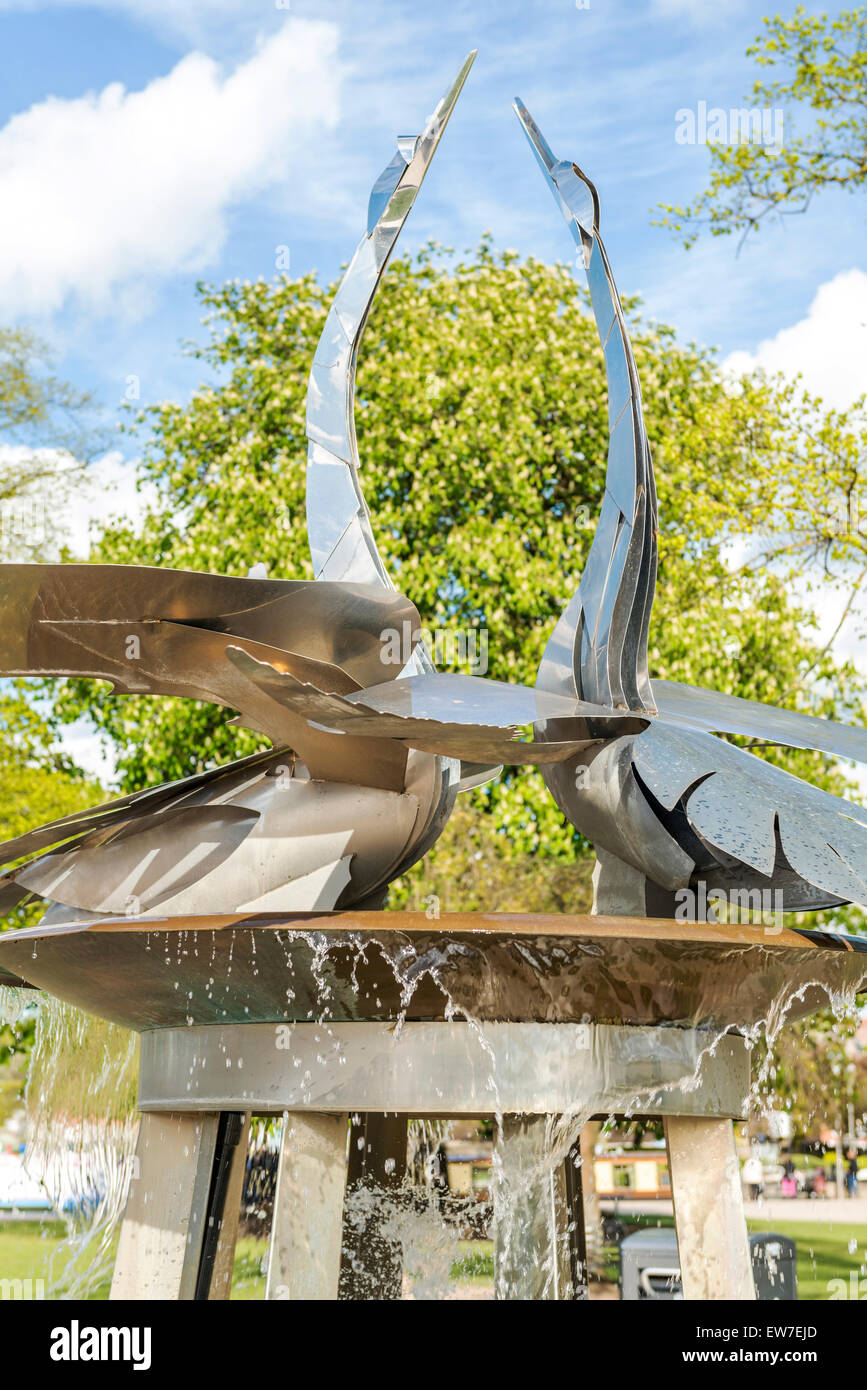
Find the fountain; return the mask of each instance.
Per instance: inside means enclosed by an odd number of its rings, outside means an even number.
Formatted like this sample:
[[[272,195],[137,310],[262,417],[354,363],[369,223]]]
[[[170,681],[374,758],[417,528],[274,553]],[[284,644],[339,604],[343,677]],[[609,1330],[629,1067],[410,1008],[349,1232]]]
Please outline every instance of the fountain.
[[[433,924],[420,913],[343,912],[263,917],[111,920],[6,933],[0,940],[2,970],[141,1034],[138,1147],[115,1268],[113,1296],[131,1298],[227,1297],[246,1147],[242,1142],[249,1115],[285,1115],[269,1270],[268,1297],[335,1299],[341,1277],[348,1132],[363,1139],[368,1180],[381,1184],[400,1171],[408,1117],[500,1116],[502,1197],[510,1219],[497,1219],[497,1287],[513,1298],[578,1297],[584,1286],[576,1261],[576,1200],[567,1159],[582,1123],[591,1117],[625,1113],[664,1118],[686,1298],[750,1298],[752,1285],[731,1119],[744,1117],[749,1088],[749,1041],[779,1000],[787,1021],[854,993],[867,976],[867,942],[787,930],[762,940],[761,928],[608,917],[525,917],[446,914]],[[396,1282],[380,1252],[364,1276],[385,1297]]]
[[[416,630],[419,615],[388,580],[361,491],[353,418],[355,361],[375,290],[472,63],[472,54],[419,138],[405,138],[371,193],[367,227],[326,320],[308,388],[308,527],[316,577],[312,584],[91,566],[4,566],[0,571],[1,673],[112,678],[118,690],[206,698],[240,711],[240,721],[272,739],[271,751],[44,826],[3,847],[4,862],[27,859],[0,879],[4,906],[36,896],[51,904],[39,925],[0,935],[0,983],[38,989],[140,1035],[139,1134],[111,1288],[113,1298],[228,1298],[250,1116],[284,1116],[266,1295],[269,1299],[401,1297],[400,1224],[408,1119],[497,1118],[494,1200],[496,1295],[509,1299],[579,1299],[586,1290],[578,1139],[586,1121],[615,1114],[664,1122],[685,1298],[754,1298],[732,1121],[744,1116],[750,1088],[750,1048],[761,1031],[852,998],[867,976],[867,941],[822,932],[709,920],[695,902],[772,888],[792,911],[867,899],[859,869],[867,815],[712,735],[756,732],[776,741],[865,759],[864,732],[648,678],[646,656],[656,565],[656,497],[633,357],[599,230],[599,195],[572,163],[556,160],[523,106],[518,115],[583,255],[608,367],[611,441],[605,502],[582,586],[555,628],[534,689],[436,673]],[[541,765],[555,800],[598,850],[593,916],[384,913],[386,885],[433,846],[459,792],[521,762]],[[390,668],[383,637],[407,627],[412,637]],[[516,725],[533,724],[533,741],[518,740]]]

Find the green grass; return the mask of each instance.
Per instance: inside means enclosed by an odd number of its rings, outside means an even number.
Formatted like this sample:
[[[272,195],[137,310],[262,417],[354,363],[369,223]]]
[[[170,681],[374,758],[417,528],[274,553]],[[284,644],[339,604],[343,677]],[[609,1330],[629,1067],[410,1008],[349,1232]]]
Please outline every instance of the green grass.
[[[867,1226],[852,1223],[785,1221],[764,1221],[749,1218],[747,1225],[751,1232],[769,1231],[789,1237],[796,1242],[798,1294],[800,1301],[819,1301],[829,1299],[829,1281],[843,1278],[848,1286],[850,1273],[867,1265]],[[629,1225],[654,1228],[674,1226],[673,1217],[646,1214],[629,1217]],[[612,1247],[606,1247],[606,1270],[611,1278],[617,1279],[617,1251]],[[860,1277],[867,1276],[867,1267]]]
[[[823,1156],[815,1154],[801,1154],[785,1155],[790,1158],[796,1169],[803,1171],[811,1171],[821,1166],[825,1168],[826,1173],[830,1180],[834,1178],[836,1162],[834,1152]],[[858,1162],[859,1174],[867,1174],[867,1155],[858,1155]],[[844,1171],[848,1161],[844,1156]]]
[[[747,1223],[752,1231],[773,1231],[796,1241],[798,1290],[800,1300],[827,1300],[829,1296],[828,1281],[843,1278],[848,1284],[850,1271],[859,1271],[867,1262],[867,1229],[864,1225],[824,1222],[765,1222],[751,1220]],[[854,1242],[853,1251],[849,1251],[849,1244]]]
[[[850,1272],[859,1271],[867,1264],[867,1226],[826,1222],[765,1222],[749,1220],[750,1230],[773,1230],[796,1241],[799,1296],[801,1300],[827,1300],[829,1280],[844,1278],[848,1290]],[[47,1279],[48,1261],[63,1239],[64,1226],[54,1222],[0,1222],[0,1279]],[[265,1241],[242,1237],[237,1243],[231,1299],[236,1301],[263,1299],[266,1279],[261,1266],[267,1249]],[[465,1284],[487,1284],[493,1280],[493,1245],[491,1241],[461,1241],[459,1258],[452,1265],[451,1280]],[[630,1225],[646,1227],[672,1226],[672,1217],[646,1215],[630,1219]],[[606,1269],[610,1279],[617,1280],[616,1249],[606,1248]],[[98,1300],[108,1297],[108,1286],[104,1284],[91,1292],[90,1298]]]
[[[268,1247],[267,1241],[244,1237],[238,1240],[236,1246],[232,1286],[230,1299],[247,1301],[264,1298],[266,1277],[262,1270],[262,1263],[267,1253]]]
[[[256,1300],[264,1297],[266,1279],[261,1266],[267,1253],[267,1242],[243,1237],[237,1243],[231,1296],[231,1300]],[[461,1241],[459,1245],[460,1255],[451,1267],[451,1280],[456,1283],[484,1285],[493,1282],[493,1242],[488,1240],[474,1241]]]
[[[0,1224],[0,1278],[34,1280],[46,1277],[48,1261],[51,1254],[60,1243],[65,1229],[60,1222],[8,1222]]]
[[[458,1245],[461,1252],[460,1258],[453,1263],[451,1271],[452,1281],[479,1283],[492,1282],[494,1277],[494,1245],[492,1240],[479,1240],[477,1241],[463,1241]]]
[[[65,1236],[66,1228],[62,1222],[44,1221],[24,1221],[8,1222],[0,1221],[0,1279],[44,1280],[46,1288],[50,1287],[49,1268],[51,1257],[61,1244]],[[108,1299],[110,1285],[108,1281],[94,1287],[87,1296],[95,1301]]]

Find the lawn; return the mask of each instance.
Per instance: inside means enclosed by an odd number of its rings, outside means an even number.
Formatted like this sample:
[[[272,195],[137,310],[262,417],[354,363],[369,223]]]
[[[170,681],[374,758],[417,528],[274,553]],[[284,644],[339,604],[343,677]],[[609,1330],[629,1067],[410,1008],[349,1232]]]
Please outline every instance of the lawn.
[[[829,1298],[829,1280],[844,1278],[848,1290],[850,1272],[862,1270],[867,1260],[867,1225],[814,1222],[764,1222],[749,1220],[750,1230],[771,1230],[796,1240],[799,1295],[801,1300],[820,1300]],[[61,1243],[64,1228],[58,1223],[20,1222],[0,1222],[0,1279],[45,1280],[50,1255]],[[264,1297],[265,1279],[262,1266],[267,1247],[264,1241],[242,1237],[236,1247],[232,1300],[258,1300]],[[461,1242],[460,1257],[452,1267],[452,1280],[463,1288],[480,1290],[490,1285],[493,1275],[493,1249],[491,1241]],[[634,1221],[635,1226],[671,1226],[671,1217],[648,1216]],[[107,1284],[92,1291],[93,1299],[108,1298]],[[616,1253],[612,1247],[609,1273],[616,1279]]]
[[[848,1289],[850,1272],[861,1270],[861,1279],[867,1278],[867,1225],[851,1223],[786,1221],[763,1221],[750,1218],[747,1223],[751,1232],[771,1231],[791,1238],[796,1243],[798,1291],[800,1301],[828,1300],[829,1296],[829,1281],[836,1279],[844,1279]],[[674,1224],[671,1216],[636,1215],[630,1218],[630,1225],[646,1227],[670,1227]],[[616,1279],[617,1261],[615,1247],[606,1247],[607,1267],[610,1277]],[[867,1296],[867,1282],[863,1290]]]

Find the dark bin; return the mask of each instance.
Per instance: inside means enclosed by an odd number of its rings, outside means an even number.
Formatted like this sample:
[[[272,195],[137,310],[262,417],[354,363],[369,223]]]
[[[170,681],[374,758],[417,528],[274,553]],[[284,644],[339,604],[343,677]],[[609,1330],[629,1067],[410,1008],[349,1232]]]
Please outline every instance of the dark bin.
[[[673,1228],[659,1228],[638,1231],[622,1240],[620,1246],[620,1292],[622,1300],[673,1300],[682,1298],[682,1292],[676,1234]],[[754,1233],[749,1236],[749,1241],[757,1299],[761,1301],[788,1301],[797,1299],[796,1246],[794,1240],[776,1233]]]
[[[776,1233],[752,1233],[749,1238],[754,1279],[757,1299],[761,1301],[797,1301],[796,1246],[794,1240]]]

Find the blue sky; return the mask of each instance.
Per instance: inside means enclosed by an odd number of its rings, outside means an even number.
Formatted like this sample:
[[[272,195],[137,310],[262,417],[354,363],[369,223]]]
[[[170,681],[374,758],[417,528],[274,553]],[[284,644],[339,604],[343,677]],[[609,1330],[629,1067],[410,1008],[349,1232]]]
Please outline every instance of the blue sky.
[[[643,294],[649,314],[674,324],[684,336],[745,354],[805,319],[818,290],[843,272],[865,269],[862,201],[827,197],[806,216],[766,230],[737,257],[735,239],[704,239],[688,254],[650,219],[657,201],[684,201],[701,188],[708,164],[706,148],[675,143],[675,112],[681,107],[740,105],[754,74],[744,51],[760,28],[764,7],[749,0],[592,0],[586,10],[569,0],[443,0],[436,6],[385,0],[271,0],[100,0],[89,5],[0,0],[0,174],[7,228],[0,241],[0,321],[31,321],[59,346],[62,370],[116,408],[130,374],[140,378],[142,401],[187,395],[199,370],[182,361],[177,341],[197,333],[196,278],[271,276],[278,244],[290,247],[292,270],[334,276],[360,234],[370,183],[391,155],[395,134],[416,132],[469,47],[480,55],[405,233],[405,248],[433,236],[462,250],[490,229],[500,246],[567,259],[572,246],[547,195],[509,106],[514,94],[522,95],[557,153],[577,159],[601,189],[605,236],[621,291]]]

